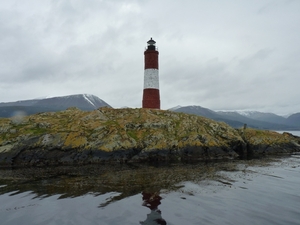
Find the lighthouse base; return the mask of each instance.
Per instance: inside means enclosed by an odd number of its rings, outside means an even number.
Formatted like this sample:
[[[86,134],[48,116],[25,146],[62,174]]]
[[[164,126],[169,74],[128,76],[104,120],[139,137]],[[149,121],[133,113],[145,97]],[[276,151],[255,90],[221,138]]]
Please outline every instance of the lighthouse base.
[[[159,109],[160,109],[160,98],[159,89],[144,89],[143,94],[142,108]]]

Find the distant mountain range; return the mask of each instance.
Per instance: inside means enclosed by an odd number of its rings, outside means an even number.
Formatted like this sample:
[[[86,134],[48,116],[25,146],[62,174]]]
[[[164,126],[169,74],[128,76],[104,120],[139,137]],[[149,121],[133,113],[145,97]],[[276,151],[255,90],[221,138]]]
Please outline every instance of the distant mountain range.
[[[17,113],[22,113],[28,115],[37,113],[42,112],[50,112],[61,111],[66,109],[70,107],[76,107],[82,110],[87,111],[96,109],[102,107],[112,107],[101,99],[96,96],[87,94],[79,94],[77,95],[72,95],[59,97],[55,97],[40,99],[25,100],[19,101],[14,102],[0,103],[0,117],[10,117]]]
[[[260,129],[281,130],[300,130],[300,113],[293,114],[286,118],[272,113],[266,113],[254,111],[233,111],[229,112],[219,111],[215,111],[199,106],[177,106],[168,110],[172,111],[188,113],[210,118],[217,121],[222,121],[236,128],[243,127],[245,123],[249,127]],[[0,103],[0,117],[12,117],[17,113],[21,113],[25,115],[29,115],[41,112],[50,112],[61,111],[71,107],[76,107],[82,110],[87,111],[93,110],[102,107],[111,107],[110,105],[98,97],[93,95],[85,94],[79,94],[75,95],[37,99],[27,100],[12,102]]]
[[[182,112],[202,116],[213,119],[213,120],[222,121],[228,124],[233,127],[242,127],[245,123],[249,127],[260,129],[281,130],[300,130],[300,113],[292,114],[287,118],[271,113],[266,113],[254,111],[233,111],[229,112],[219,111],[215,111],[199,106],[186,106],[184,107],[179,106],[169,109],[169,110],[177,112]]]

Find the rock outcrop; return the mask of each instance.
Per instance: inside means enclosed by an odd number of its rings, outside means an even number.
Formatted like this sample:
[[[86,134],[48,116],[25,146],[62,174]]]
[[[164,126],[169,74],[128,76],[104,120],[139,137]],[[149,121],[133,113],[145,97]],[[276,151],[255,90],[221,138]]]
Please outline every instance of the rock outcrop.
[[[262,154],[291,152],[300,150],[300,139],[288,134],[279,134],[275,132],[249,129],[243,130],[235,129],[224,123],[217,122],[203,117],[168,111],[144,109],[123,109],[101,108],[90,112],[82,111],[76,108],[71,108],[67,110],[53,113],[49,112],[36,114],[31,116],[0,119],[0,166],[37,166],[103,163],[121,162],[119,163],[152,161],[205,160],[244,157],[250,154],[258,153]]]

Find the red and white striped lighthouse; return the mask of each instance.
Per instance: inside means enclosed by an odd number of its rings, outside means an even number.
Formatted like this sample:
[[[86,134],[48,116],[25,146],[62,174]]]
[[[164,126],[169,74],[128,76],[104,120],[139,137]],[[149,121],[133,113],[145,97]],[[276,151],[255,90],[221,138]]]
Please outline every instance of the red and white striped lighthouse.
[[[158,57],[159,53],[157,50],[156,45],[155,47],[156,42],[151,38],[147,43],[147,48],[144,53],[145,68],[144,73],[144,88],[143,93],[142,108],[145,108],[160,109],[160,104],[159,83],[159,78],[158,61]]]

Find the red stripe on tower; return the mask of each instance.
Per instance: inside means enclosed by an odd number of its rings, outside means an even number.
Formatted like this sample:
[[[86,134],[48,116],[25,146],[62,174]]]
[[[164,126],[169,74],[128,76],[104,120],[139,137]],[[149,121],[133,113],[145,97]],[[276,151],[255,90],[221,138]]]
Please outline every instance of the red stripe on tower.
[[[159,53],[155,45],[156,42],[151,38],[147,43],[147,48],[144,53],[145,66],[144,75],[144,87],[143,94],[142,107],[145,108],[160,109],[160,104],[159,83],[158,62],[158,57]]]

